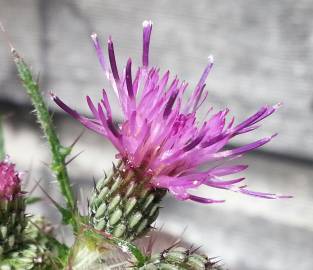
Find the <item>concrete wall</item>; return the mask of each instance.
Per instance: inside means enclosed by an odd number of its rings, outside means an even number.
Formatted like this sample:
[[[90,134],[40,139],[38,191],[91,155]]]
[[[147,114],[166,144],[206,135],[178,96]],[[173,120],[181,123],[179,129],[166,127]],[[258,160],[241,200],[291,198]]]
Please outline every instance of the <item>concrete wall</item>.
[[[83,97],[87,94],[99,97],[99,91],[105,83],[89,39],[90,32],[96,31],[104,41],[111,33],[115,41],[120,69],[130,55],[136,60],[140,60],[141,40],[141,24],[144,19],[150,19],[154,21],[151,53],[152,63],[159,66],[164,70],[170,69],[173,76],[177,74],[194,86],[201,73],[209,54],[214,54],[216,63],[207,85],[210,92],[209,101],[216,109],[228,106],[238,119],[242,119],[264,104],[274,104],[281,101],[286,105],[265,123],[259,135],[269,135],[279,131],[280,136],[265,149],[289,155],[312,159],[313,131],[313,89],[312,65],[313,57],[313,22],[311,18],[313,11],[313,2],[308,0],[294,1],[259,1],[255,0],[230,2],[226,0],[218,1],[199,0],[195,1],[112,1],[95,0],[83,1],[58,0],[50,1],[28,0],[0,0],[0,16],[17,48],[25,55],[36,71],[40,72],[40,77],[44,91],[53,90],[78,109],[86,112],[86,106]],[[28,102],[14,80],[15,76],[5,43],[0,42],[0,97],[20,102]],[[243,143],[251,140],[253,136],[244,136],[237,143]]]

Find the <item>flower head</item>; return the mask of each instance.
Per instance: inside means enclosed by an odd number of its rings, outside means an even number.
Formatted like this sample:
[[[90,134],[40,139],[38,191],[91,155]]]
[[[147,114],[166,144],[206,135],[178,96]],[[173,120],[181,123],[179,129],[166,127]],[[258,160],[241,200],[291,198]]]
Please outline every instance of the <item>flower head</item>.
[[[222,201],[199,197],[191,194],[189,190],[202,185],[222,189],[226,189],[246,194],[270,199],[282,197],[274,194],[249,191],[245,185],[240,185],[244,178],[223,179],[223,177],[235,174],[246,169],[247,165],[225,165],[226,161],[240,156],[269,142],[275,135],[263,138],[246,145],[225,151],[224,146],[233,138],[241,134],[253,131],[257,128],[259,122],[273,113],[278,109],[279,105],[262,107],[254,114],[241,123],[235,124],[234,117],[227,120],[229,109],[222,110],[213,114],[211,108],[207,112],[207,119],[203,122],[198,121],[196,114],[207,98],[208,93],[205,89],[205,83],[213,65],[213,57],[208,57],[208,63],[196,86],[187,102],[183,102],[183,95],[188,85],[185,81],[181,81],[176,77],[171,80],[169,70],[162,75],[158,68],[149,65],[149,48],[152,25],[151,21],[144,21],[143,26],[143,42],[142,65],[132,72],[132,60],[129,58],[125,67],[122,72],[117,68],[112,38],[108,39],[108,62],[105,57],[96,33],[91,36],[100,64],[118,99],[123,115],[123,121],[119,126],[113,122],[111,107],[105,90],[102,91],[102,99],[96,105],[87,95],[87,103],[93,115],[91,119],[83,116],[63,103],[58,97],[52,94],[54,100],[61,108],[88,128],[100,134],[112,142],[118,151],[118,157],[130,168],[141,172],[153,187],[168,189],[177,198],[183,200],[189,199],[203,203],[222,202]]]
[[[20,186],[21,182],[20,177],[20,173],[16,172],[15,169],[15,164],[11,163],[7,157],[5,160],[0,162],[0,200],[3,199],[12,200],[15,196],[19,194],[20,192],[21,187]]]

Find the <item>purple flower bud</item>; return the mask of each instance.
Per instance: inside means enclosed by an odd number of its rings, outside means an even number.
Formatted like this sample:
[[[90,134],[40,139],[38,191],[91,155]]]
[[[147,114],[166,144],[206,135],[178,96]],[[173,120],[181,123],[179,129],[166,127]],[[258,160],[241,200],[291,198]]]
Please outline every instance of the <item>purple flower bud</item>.
[[[16,172],[15,169],[15,164],[11,163],[7,157],[5,160],[0,162],[0,200],[3,199],[12,200],[16,196],[20,194],[21,189],[20,182],[21,182],[20,177],[20,173]]]

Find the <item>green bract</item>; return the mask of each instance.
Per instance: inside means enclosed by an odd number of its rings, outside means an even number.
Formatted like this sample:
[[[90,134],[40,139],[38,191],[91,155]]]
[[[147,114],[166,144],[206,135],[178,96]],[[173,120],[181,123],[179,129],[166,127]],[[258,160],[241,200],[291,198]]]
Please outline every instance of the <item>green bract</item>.
[[[90,216],[90,222],[95,229],[109,233],[118,238],[132,240],[144,234],[150,229],[151,225],[156,219],[159,213],[160,203],[166,192],[165,190],[152,188],[142,179],[138,179],[135,173],[129,172],[125,175],[125,171],[121,162],[116,168],[114,165],[111,176],[105,175],[96,185],[90,200],[89,212]]]

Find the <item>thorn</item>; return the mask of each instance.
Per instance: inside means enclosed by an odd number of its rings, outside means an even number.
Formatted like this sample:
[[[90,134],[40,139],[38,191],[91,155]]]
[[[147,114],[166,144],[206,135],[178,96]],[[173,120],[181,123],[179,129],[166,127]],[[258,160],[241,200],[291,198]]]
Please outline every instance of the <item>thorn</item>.
[[[15,50],[10,38],[7,31],[6,30],[1,21],[0,22],[0,29],[3,34],[4,37],[7,43],[8,44],[11,51],[13,53]]]
[[[47,197],[58,210],[59,208],[59,210],[63,208],[57,203],[57,201],[52,198],[48,193],[49,192],[46,192],[42,186],[41,186],[39,182],[35,180],[37,182],[38,186],[40,189]]]
[[[34,187],[27,193],[30,195],[35,191],[42,180],[43,179],[39,179],[35,184]]]
[[[198,247],[191,251],[193,252],[190,253],[195,253],[200,249],[201,249],[202,246],[200,246]]]
[[[83,135],[85,133],[85,129],[82,129],[82,130],[75,140],[74,139],[73,143],[68,147],[73,148],[79,140]]]
[[[169,252],[169,251],[175,247],[176,247],[182,242],[180,241],[182,240],[178,239],[174,241],[173,244],[172,244],[166,249],[161,252],[161,257],[165,258],[164,257],[164,255]]]
[[[221,259],[217,261],[212,261],[209,262],[212,266],[221,264],[222,260]],[[211,260],[211,258],[209,259]]]
[[[99,193],[99,189],[98,191],[97,186],[95,178],[93,176],[93,188],[96,192],[98,196]]]
[[[43,161],[41,161],[42,164],[48,168],[51,166],[47,163],[48,162]]]
[[[28,186],[29,182],[30,182],[32,169],[33,165],[33,159],[31,159],[29,166],[29,168],[27,170],[27,176],[25,180],[23,181],[25,186]]]
[[[192,250],[191,250],[193,246],[193,244],[190,244],[192,245],[188,248],[187,248],[185,252],[184,252],[186,256],[190,256],[188,255],[192,254]]]
[[[114,175],[117,171],[116,165],[112,162],[113,170]]]
[[[77,154],[71,158],[71,159],[66,162],[65,161],[65,166],[66,166],[74,160],[85,151],[83,150],[81,151]]]
[[[178,246],[178,245],[182,243],[182,240],[181,239],[177,239],[172,245],[170,249],[174,249],[173,248]]]

